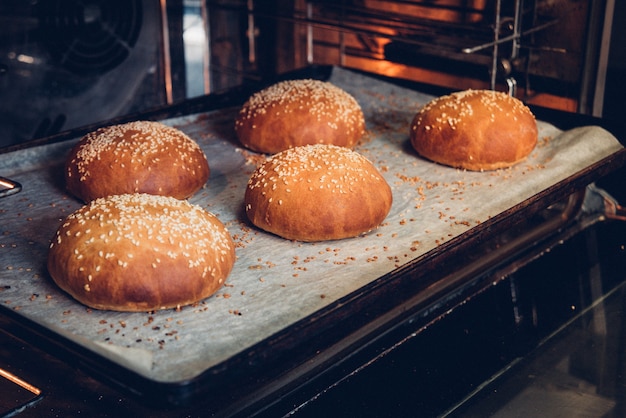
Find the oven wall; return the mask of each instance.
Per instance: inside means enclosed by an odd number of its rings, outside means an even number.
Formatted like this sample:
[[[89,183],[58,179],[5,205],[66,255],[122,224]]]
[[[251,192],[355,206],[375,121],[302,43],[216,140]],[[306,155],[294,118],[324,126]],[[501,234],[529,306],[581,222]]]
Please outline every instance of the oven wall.
[[[295,1],[273,0],[265,1],[208,0],[211,31],[210,49],[214,69],[227,62],[229,68],[235,70],[228,81],[219,80],[213,83],[213,90],[220,90],[251,78],[260,78],[313,64],[337,65],[440,86],[451,89],[488,88],[493,87],[492,68],[496,68],[495,88],[503,90],[515,86],[516,94],[527,102],[575,112],[592,113],[593,94],[603,95],[605,91],[597,91],[596,84],[607,69],[598,67],[604,27],[604,10],[608,3],[588,0],[524,0],[519,10],[515,8],[516,2],[502,2],[497,15],[497,0],[421,0],[390,2],[377,0]],[[518,44],[503,41],[497,49],[497,66],[492,66],[494,50],[491,46],[471,54],[461,53],[462,48],[493,40],[493,26],[499,22],[499,37],[512,35],[515,21],[523,34]],[[239,18],[223,18],[224,10],[233,16],[239,13]]]

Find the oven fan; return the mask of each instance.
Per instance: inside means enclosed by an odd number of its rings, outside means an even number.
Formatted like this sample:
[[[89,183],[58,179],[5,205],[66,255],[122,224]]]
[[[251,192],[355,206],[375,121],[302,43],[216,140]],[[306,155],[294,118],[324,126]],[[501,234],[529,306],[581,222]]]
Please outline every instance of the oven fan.
[[[71,0],[39,1],[37,9],[40,38],[47,47],[53,61],[69,71],[79,74],[100,74],[115,68],[127,58],[138,39],[143,19],[141,2],[137,0],[95,0],[89,1]]]
[[[0,146],[12,145],[55,134],[62,131],[103,121],[163,104],[164,100],[162,28],[159,3],[152,0],[42,0],[31,2],[8,0],[15,8],[7,13],[8,7],[0,7],[0,19],[11,24],[0,25],[0,66],[5,70],[0,76],[0,93],[4,99],[0,103]]]

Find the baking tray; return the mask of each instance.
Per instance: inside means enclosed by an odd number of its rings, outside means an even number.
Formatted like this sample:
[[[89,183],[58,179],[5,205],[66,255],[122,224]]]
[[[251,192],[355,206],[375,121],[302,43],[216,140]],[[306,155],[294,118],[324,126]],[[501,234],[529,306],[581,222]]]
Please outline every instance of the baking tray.
[[[49,242],[64,218],[83,204],[64,191],[62,167],[66,154],[79,138],[78,131],[0,154],[0,174],[21,184],[22,191],[0,200],[0,215],[3,219],[0,245],[4,267],[0,271],[0,304],[4,327],[44,343],[96,374],[149,402],[181,405],[211,394],[222,409],[233,412],[305,379],[354,352],[402,321],[419,316],[425,324],[445,306],[446,295],[473,284],[470,279],[489,266],[480,257],[471,259],[472,249],[555,203],[577,193],[602,176],[624,165],[624,148],[612,134],[598,126],[585,126],[564,130],[543,120],[538,121],[540,141],[528,160],[512,168],[490,172],[468,172],[434,164],[418,157],[408,143],[409,124],[417,110],[435,96],[367,74],[333,67],[322,75],[355,96],[365,112],[368,136],[357,148],[379,168],[393,189],[394,206],[382,226],[361,238],[317,243],[295,243],[258,230],[246,221],[243,209],[243,194],[247,180],[262,156],[241,148],[234,135],[234,118],[240,106],[224,101],[188,115],[176,115],[182,108],[173,107],[165,119],[161,110],[145,116],[180,128],[197,141],[208,156],[211,173],[207,186],[189,200],[216,214],[229,229],[237,246],[237,262],[225,286],[212,297],[182,309],[140,313],[123,313],[88,309],[58,289],[48,276],[45,266]],[[185,111],[202,109],[202,102],[194,101]],[[483,257],[502,263],[503,257]]]

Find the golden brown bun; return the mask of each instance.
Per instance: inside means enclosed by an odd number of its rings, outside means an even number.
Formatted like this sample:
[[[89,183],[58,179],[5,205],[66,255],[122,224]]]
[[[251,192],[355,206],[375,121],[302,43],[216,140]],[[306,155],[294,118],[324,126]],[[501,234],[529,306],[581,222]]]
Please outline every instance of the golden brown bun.
[[[111,196],[94,200],[68,216],[53,238],[48,255],[48,271],[58,286],[79,301],[92,308],[122,311],[147,311],[184,306],[208,297],[221,287],[234,265],[235,253],[233,241],[223,224],[213,215],[199,207],[175,198],[145,194],[128,194]]]
[[[258,227],[287,239],[303,241],[321,241],[353,237],[374,229],[385,219],[392,205],[392,193],[388,184],[371,162],[361,155],[347,148],[323,144],[317,144],[293,148],[274,155],[256,169],[249,180],[244,198],[246,213],[251,222]]]
[[[309,79],[279,82],[252,95],[241,109],[235,123],[235,129],[241,144],[255,151],[272,154],[297,146],[322,143],[348,147],[353,147],[361,138],[365,131],[365,123],[362,111],[358,103],[350,94],[328,82]]]
[[[209,177],[209,167],[205,154],[194,141],[178,129],[157,122],[145,121],[137,121],[124,124],[111,126],[99,129],[84,136],[71,151],[66,161],[65,176],[67,189],[85,202],[110,195],[129,193],[145,193],[175,197],[181,199],[191,196],[205,184]]]
[[[415,116],[411,124],[410,139],[415,150],[423,157],[442,164],[476,171],[497,169],[511,166],[525,159],[534,148],[537,142],[538,132],[534,115],[521,101],[505,93],[486,90],[467,90],[440,97],[427,104]]]

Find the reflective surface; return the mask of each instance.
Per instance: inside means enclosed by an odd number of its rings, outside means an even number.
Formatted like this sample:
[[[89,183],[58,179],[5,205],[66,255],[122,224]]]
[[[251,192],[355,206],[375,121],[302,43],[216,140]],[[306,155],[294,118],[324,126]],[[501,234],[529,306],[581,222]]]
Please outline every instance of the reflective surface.
[[[624,315],[626,308],[626,286],[621,284],[600,298],[596,304],[550,338],[535,352],[526,359],[522,360],[483,388],[453,415],[467,417],[520,417],[525,416],[568,417],[623,417],[626,413],[625,405],[626,387],[624,379],[626,346]]]
[[[624,315],[626,296],[626,223],[601,223],[579,234],[458,308],[444,319],[406,341],[365,367],[336,382],[296,408],[300,416],[318,416],[322,412],[340,416],[433,416],[475,417],[556,416],[613,417],[624,416],[623,404],[626,399],[624,381],[626,342]]]

